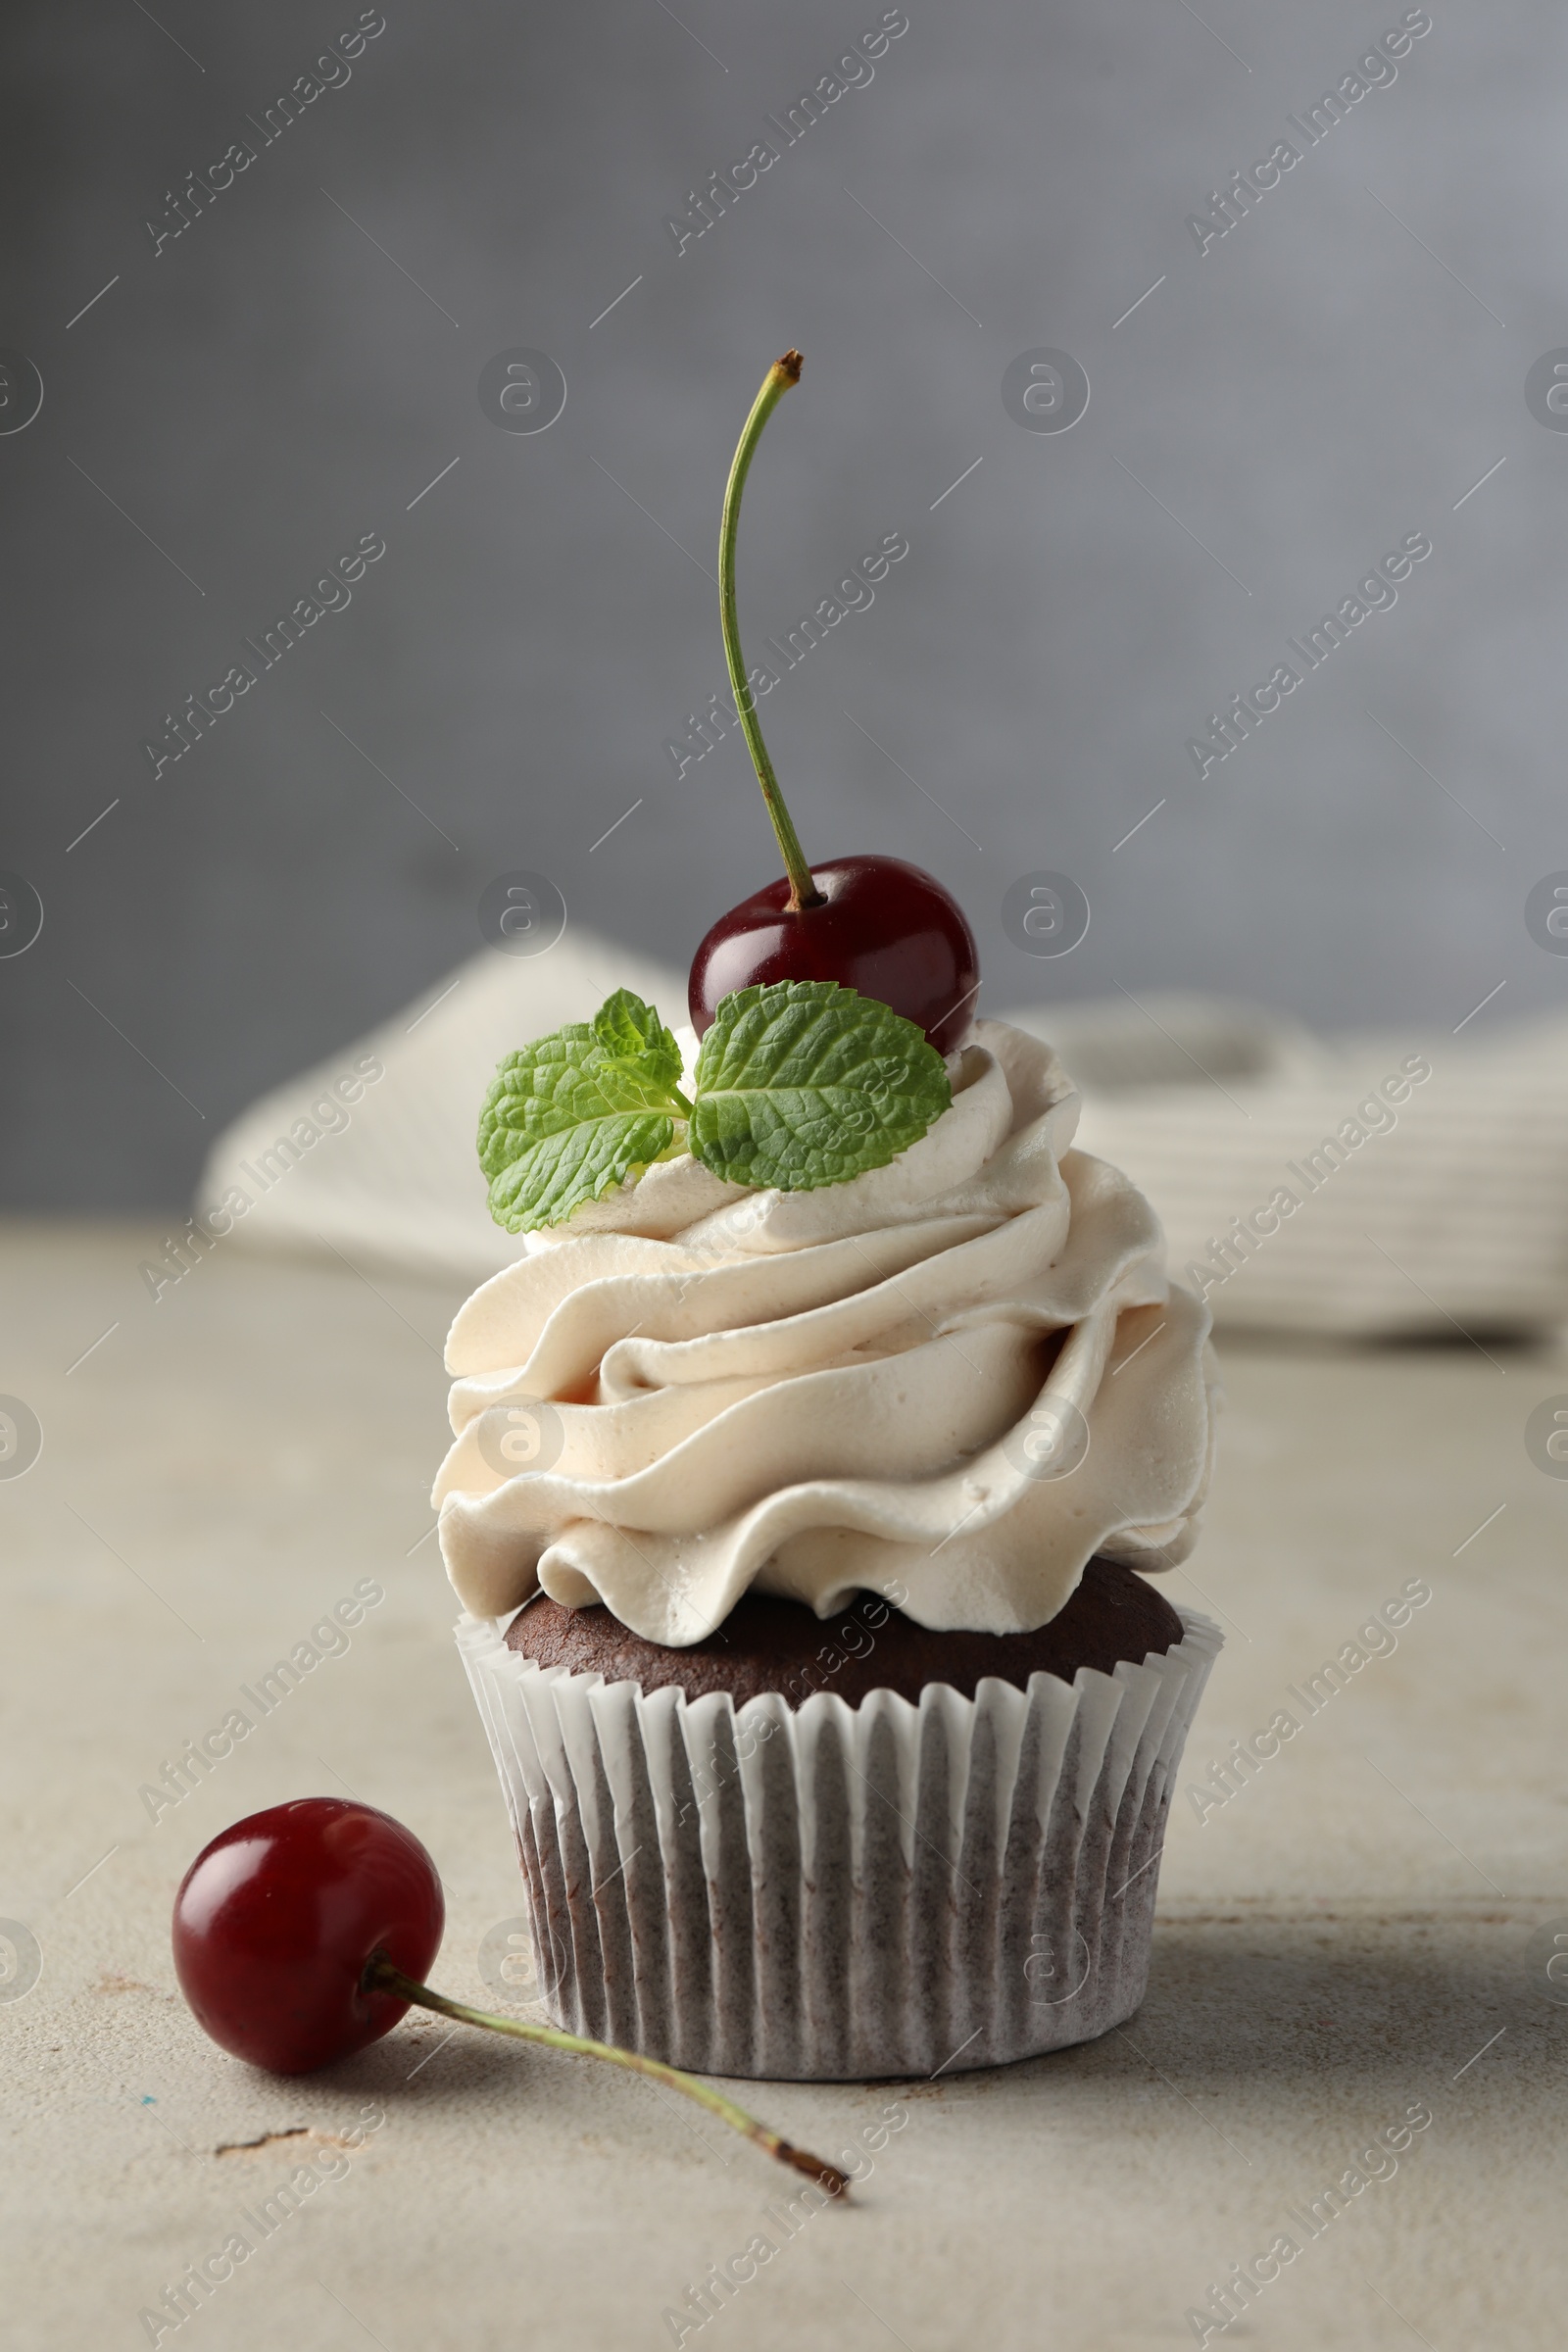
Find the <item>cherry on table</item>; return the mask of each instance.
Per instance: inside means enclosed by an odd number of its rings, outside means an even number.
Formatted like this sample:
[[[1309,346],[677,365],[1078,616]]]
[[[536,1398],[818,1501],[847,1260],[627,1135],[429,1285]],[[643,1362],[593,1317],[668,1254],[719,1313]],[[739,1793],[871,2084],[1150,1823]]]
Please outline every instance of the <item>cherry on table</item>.
[[[412,2004],[465,2023],[640,2072],[675,2088],[837,2197],[848,2193],[849,2175],[784,2139],[708,2084],[657,2060],[532,2021],[494,2017],[448,1998],[419,1982],[441,1942],[445,1904],[435,1864],[421,1842],[393,1817],[357,1801],[310,1797],[275,1806],[235,1823],[208,1844],[189,1868],[176,1895],[172,1926],[173,1963],[186,2001],[209,2035],[235,2056],[278,2074],[304,2074],[359,2050],[391,2031]]]
[[[972,1017],[979,977],[977,947],[960,907],[939,881],[921,869],[895,858],[867,855],[843,858],[809,869],[819,903],[792,907],[789,879],[775,880],[718,918],[703,939],[692,963],[688,993],[690,1017],[699,1037],[706,1033],[723,997],[750,985],[790,980],[831,980],[886,1004],[921,1028],[939,1054],[950,1054]]]
[[[320,1796],[285,1803],[239,1821],[215,1838],[193,1862],[176,1895],[172,1931],[174,1965],[184,1996],[207,2034],[232,2054],[277,2074],[303,2074],[370,2043],[393,2029],[410,2001],[365,1982],[367,1967],[382,1951],[409,1977],[421,1980],[441,1943],[445,1903],[435,1864],[419,1840],[390,1816],[361,1803]]]

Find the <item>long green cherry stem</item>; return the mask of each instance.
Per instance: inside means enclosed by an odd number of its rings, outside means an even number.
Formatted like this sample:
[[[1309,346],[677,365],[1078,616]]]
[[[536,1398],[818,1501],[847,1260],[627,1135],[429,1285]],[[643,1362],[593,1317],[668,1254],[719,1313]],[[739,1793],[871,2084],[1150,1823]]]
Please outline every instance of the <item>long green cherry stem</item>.
[[[790,2143],[707,2083],[657,2060],[538,2023],[502,2018],[453,2000],[404,1975],[383,1952],[374,1953],[365,1972],[364,1987],[388,1991],[411,2003],[455,2020],[581,2056],[601,2059],[660,2081],[688,2096],[781,2162],[803,2173],[833,2196],[847,2195],[851,2178],[838,2168]]]
[[[726,485],[719,535],[720,618],[726,662],[736,709],[791,885],[789,907],[793,911],[824,903],[814,883],[776,778],[756,713],[756,697],[751,688],[739,639],[736,610],[735,556],[742,493],[754,452],[766,421],[784,393],[801,378],[802,354],[792,348],[773,364],[756,399],[741,435]]]

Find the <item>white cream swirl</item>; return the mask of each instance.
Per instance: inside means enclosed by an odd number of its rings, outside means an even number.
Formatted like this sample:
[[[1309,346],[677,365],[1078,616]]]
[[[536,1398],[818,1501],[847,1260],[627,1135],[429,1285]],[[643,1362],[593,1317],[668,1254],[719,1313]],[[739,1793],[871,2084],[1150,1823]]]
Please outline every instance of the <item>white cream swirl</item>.
[[[747,1588],[795,1598],[828,1616],[864,1587],[891,1593],[927,1628],[1023,1632],[1056,1615],[1096,1552],[1150,1570],[1187,1555],[1207,1482],[1215,1396],[1206,1308],[1165,1277],[1161,1230],[1147,1200],[1118,1171],[1072,1149],[1080,1099],[1053,1051],[1005,1024],[979,1020],[953,1061],[954,1102],[924,1137],[885,1169],[813,1193],[746,1192],[685,1156],[662,1164],[545,1236],[466,1300],[448,1337],[453,1443],[434,1486],[443,1557],[458,1594],[473,1614],[499,1616],[540,1587],[568,1606],[601,1600],[635,1633],[669,1647],[692,1643],[718,1626]],[[493,1435],[520,1403],[522,1426],[542,1429],[538,1467],[508,1476]]]

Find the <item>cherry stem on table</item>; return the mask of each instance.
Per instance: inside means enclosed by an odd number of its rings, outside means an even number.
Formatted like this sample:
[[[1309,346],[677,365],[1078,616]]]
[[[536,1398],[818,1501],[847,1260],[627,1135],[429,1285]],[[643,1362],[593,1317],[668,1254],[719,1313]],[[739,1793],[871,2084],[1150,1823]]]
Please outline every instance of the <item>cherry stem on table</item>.
[[[806,2175],[833,2196],[847,2195],[851,2178],[838,2168],[794,2145],[708,2084],[662,2062],[544,2024],[497,2017],[453,2000],[409,1978],[382,1953],[373,1955],[365,1972],[364,1988],[382,1990],[446,2017],[579,2056],[599,2058],[665,2083],[688,2096],[781,2162]]]
[[[740,644],[736,609],[735,553],[742,494],[753,455],[766,421],[782,396],[801,377],[802,355],[793,348],[771,366],[742,431],[726,485],[719,535],[720,619],[727,667],[737,712],[791,884],[790,909],[794,911],[825,903],[817,890],[776,778],[756,712],[756,696],[751,687]]]

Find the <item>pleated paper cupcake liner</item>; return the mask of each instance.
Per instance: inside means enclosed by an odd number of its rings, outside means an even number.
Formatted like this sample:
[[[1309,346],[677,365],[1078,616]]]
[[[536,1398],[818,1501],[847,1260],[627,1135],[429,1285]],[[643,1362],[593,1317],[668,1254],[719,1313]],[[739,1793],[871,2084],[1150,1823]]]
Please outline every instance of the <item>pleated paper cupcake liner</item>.
[[[1159,1856],[1180,1751],[1222,1636],[1206,1617],[1182,1609],[1184,1638],[1167,1652],[1063,1681],[1037,1673],[1024,1690],[989,1678],[971,1699],[931,1685],[915,1705],[885,1690],[853,1706],[825,1691],[794,1710],[776,1693],[735,1703],[542,1666],[506,1647],[501,1624],[464,1617],[457,1636],[494,1751],[519,1849],[539,1971],[556,2023],[695,2071],[741,2078],[869,2080],[998,2065],[1097,2036],[1136,2012],[1146,1986]]]

